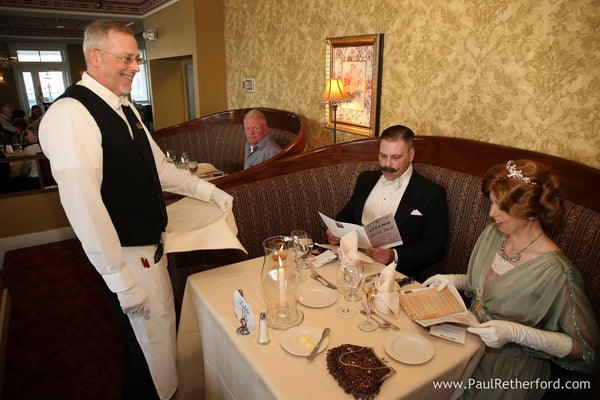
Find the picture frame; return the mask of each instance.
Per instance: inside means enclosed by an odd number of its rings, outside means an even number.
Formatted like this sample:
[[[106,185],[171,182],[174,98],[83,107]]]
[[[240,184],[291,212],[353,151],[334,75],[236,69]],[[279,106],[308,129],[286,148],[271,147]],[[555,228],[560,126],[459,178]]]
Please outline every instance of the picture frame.
[[[351,102],[339,103],[336,114],[336,125],[338,130],[349,132],[366,136],[379,136],[382,63],[383,59],[383,34],[375,34],[330,38],[326,38],[326,79],[333,78],[341,78],[347,93],[355,96]],[[325,106],[326,120],[326,127],[334,128],[334,115],[333,108],[329,104]]]

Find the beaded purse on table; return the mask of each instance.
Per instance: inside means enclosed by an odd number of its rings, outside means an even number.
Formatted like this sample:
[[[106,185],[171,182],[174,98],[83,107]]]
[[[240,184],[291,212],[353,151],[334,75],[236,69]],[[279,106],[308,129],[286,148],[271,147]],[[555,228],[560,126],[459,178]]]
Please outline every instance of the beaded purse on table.
[[[371,400],[378,394],[385,379],[391,376],[395,373],[394,369],[384,364],[377,356],[372,348],[348,344],[344,344],[329,350],[326,358],[328,371],[336,380],[346,393],[353,395],[357,399]]]

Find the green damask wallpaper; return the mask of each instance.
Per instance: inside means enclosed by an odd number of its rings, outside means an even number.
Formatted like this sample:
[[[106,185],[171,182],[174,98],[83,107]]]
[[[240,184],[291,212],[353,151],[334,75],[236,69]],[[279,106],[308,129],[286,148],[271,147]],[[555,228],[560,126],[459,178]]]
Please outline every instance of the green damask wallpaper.
[[[325,82],[325,38],[384,32],[384,40],[381,112],[381,129],[399,123],[409,126],[419,135],[456,136],[549,153],[600,169],[600,1],[596,0],[347,0],[343,2],[275,0],[224,0],[228,104],[229,109],[259,106],[278,108],[298,113],[306,118],[309,131],[309,148],[316,148],[332,142],[332,131],[324,128],[325,110],[320,101]],[[241,82],[245,76],[256,77],[256,93],[244,93]],[[357,135],[339,132],[338,141],[356,139]]]

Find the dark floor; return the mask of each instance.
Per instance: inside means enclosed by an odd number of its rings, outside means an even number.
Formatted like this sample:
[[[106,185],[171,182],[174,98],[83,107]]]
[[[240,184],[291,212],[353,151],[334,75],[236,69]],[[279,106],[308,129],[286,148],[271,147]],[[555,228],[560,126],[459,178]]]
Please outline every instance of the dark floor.
[[[123,352],[122,335],[105,302],[101,287],[92,273],[81,251],[76,239],[6,252],[1,274],[5,285],[10,291],[12,305],[3,391],[4,399],[32,400],[47,399],[99,399],[108,400],[121,398],[123,367]]]

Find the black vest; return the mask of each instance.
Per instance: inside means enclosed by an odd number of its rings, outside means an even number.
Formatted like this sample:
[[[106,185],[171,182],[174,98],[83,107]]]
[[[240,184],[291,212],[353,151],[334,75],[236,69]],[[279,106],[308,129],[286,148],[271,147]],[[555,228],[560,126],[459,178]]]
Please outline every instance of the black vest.
[[[101,188],[102,199],[117,232],[122,246],[136,246],[157,244],[167,224],[167,214],[157,171],[149,142],[140,122],[130,124],[134,136],[132,140],[126,123],[106,102],[86,87],[79,85],[71,85],[61,97],[71,97],[82,103],[96,121],[102,135],[103,161],[103,176]]]

